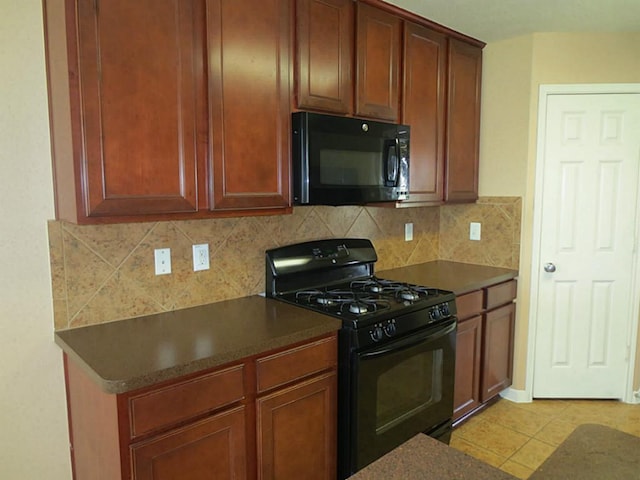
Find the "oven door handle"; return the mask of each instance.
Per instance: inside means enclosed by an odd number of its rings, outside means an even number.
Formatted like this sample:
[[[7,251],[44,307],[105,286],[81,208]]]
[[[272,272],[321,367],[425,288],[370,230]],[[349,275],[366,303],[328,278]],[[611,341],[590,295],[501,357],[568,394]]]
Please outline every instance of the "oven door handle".
[[[383,348],[369,352],[363,353],[359,355],[361,359],[373,358],[400,351],[416,346],[424,342],[428,342],[436,340],[449,334],[456,329],[457,324],[455,320],[445,328],[434,333],[424,334],[417,338],[412,335],[405,339],[396,343],[392,347]]]

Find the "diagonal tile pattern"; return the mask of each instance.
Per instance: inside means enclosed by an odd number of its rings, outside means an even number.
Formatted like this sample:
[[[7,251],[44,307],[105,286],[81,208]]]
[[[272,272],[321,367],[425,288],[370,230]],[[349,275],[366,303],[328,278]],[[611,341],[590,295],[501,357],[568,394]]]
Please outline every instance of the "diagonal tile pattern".
[[[640,436],[640,405],[625,404],[614,400],[535,400],[531,403],[514,403],[504,399],[500,400],[456,428],[453,433],[450,445],[455,448],[521,479],[527,479],[553,452],[571,433],[576,427],[584,423],[596,423],[605,425]]]
[[[517,268],[520,232],[520,199],[509,197],[482,198],[477,204],[400,209],[386,207],[332,206],[298,207],[289,215],[266,216],[108,225],[80,226],[52,220],[48,224],[55,328],[59,330],[161,312],[255,294],[264,290],[264,250],[278,246],[321,238],[362,237],[371,239],[378,254],[377,271],[441,259],[513,268]],[[155,276],[153,268],[153,249],[171,247],[172,275]],[[209,243],[211,270],[193,272],[191,246],[198,243]],[[483,241],[477,242],[468,241],[468,223],[470,219],[483,223]],[[404,223],[414,224],[414,240],[404,242]]]

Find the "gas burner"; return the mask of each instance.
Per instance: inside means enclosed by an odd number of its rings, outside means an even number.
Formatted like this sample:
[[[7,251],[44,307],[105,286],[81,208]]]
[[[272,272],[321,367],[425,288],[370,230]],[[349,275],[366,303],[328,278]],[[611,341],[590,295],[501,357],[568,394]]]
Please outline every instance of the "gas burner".
[[[344,303],[341,308],[341,312],[346,307],[350,313],[357,315],[363,315],[363,314],[376,312],[390,307],[389,301],[375,297],[359,296],[355,298],[357,299]]]
[[[400,290],[398,290],[395,295],[404,300],[411,301],[415,301],[419,299],[420,298],[420,294],[410,288],[404,288]]]
[[[349,310],[351,313],[358,314],[363,314],[368,312],[368,308],[365,304],[358,302],[354,302],[349,304]]]
[[[389,295],[393,296],[398,300],[403,301],[414,302],[433,294],[437,294],[437,289],[428,288],[396,281],[380,279],[374,277],[369,279],[352,281],[350,285],[353,289],[366,291],[376,293],[382,295]]]
[[[373,279],[358,280],[352,281],[350,285],[351,288],[370,292],[375,293],[380,293],[391,292],[397,289],[402,287],[402,284],[398,282],[372,278]]]

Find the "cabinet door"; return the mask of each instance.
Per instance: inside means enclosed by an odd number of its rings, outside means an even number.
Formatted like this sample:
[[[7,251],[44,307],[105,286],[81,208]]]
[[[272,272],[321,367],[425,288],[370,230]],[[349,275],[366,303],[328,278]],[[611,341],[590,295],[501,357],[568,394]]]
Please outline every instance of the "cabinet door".
[[[456,350],[455,381],[454,388],[454,421],[474,409],[480,404],[480,370],[482,339],[482,316],[476,316],[458,323]]]
[[[445,36],[421,26],[406,21],[404,36],[403,123],[411,126],[410,171],[410,199],[402,203],[427,202],[440,204],[443,200],[445,101],[446,50],[447,40]]]
[[[90,217],[151,214],[178,212],[193,212],[198,209],[199,179],[198,165],[204,165],[204,147],[198,140],[198,128],[206,112],[203,89],[201,15],[194,0],[77,0],[75,10],[72,1],[67,1],[67,10],[77,15],[77,65],[71,60],[71,102],[73,147],[76,154],[77,215]],[[57,173],[57,197],[66,195],[65,182],[71,181]],[[67,161],[58,157],[55,162]]]
[[[245,415],[244,406],[231,411],[213,416],[207,419],[131,447],[133,478],[137,480],[211,480],[242,479],[246,477],[246,460]]]
[[[350,113],[352,109],[352,93],[353,79],[352,70],[354,35],[353,14],[353,0],[297,0],[297,79],[296,83],[297,93],[297,104],[299,108],[309,108],[338,113]]]
[[[481,394],[481,401],[484,402],[495,396],[501,391],[511,385],[512,379],[514,330],[515,320],[515,305],[512,303],[486,313],[483,329],[483,364]]]
[[[258,459],[258,478],[266,480],[284,480],[293,479],[318,480],[334,480],[336,476],[337,434],[337,408],[336,373],[332,372],[316,379],[308,381],[257,399]]]
[[[474,201],[478,198],[478,181],[480,106],[481,72],[482,68],[482,49],[455,39],[450,39],[449,46],[448,112],[447,125],[445,200],[449,202]]]
[[[401,40],[401,22],[400,18],[371,6],[361,3],[357,3],[357,42],[356,46],[357,64],[356,103],[356,115],[397,122],[399,117],[399,91]]]
[[[288,0],[207,0],[207,16],[209,47],[209,89],[211,128],[210,134],[213,178],[212,210],[232,210],[282,208],[289,206],[290,97],[290,9]]]

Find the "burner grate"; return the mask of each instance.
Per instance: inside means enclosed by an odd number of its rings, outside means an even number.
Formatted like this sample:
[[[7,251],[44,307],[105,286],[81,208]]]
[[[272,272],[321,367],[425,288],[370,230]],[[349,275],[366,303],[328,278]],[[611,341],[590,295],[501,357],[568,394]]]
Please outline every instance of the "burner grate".
[[[297,303],[308,306],[321,308],[328,311],[338,314],[348,313],[356,315],[362,315],[377,312],[390,307],[390,303],[387,299],[382,298],[378,295],[369,293],[343,289],[312,289],[295,292],[295,299]]]

